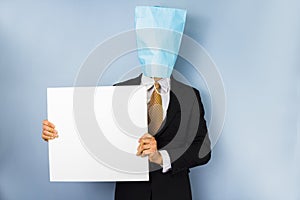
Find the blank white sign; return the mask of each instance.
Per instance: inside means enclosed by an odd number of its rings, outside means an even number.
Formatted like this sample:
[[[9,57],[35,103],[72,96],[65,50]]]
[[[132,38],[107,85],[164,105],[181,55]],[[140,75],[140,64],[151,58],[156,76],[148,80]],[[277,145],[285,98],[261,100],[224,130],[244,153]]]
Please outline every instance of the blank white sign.
[[[59,137],[49,141],[49,159],[50,181],[145,181],[149,180],[148,173],[148,161],[147,157],[142,158],[135,155],[137,151],[138,143],[138,138],[147,132],[147,109],[146,88],[142,86],[103,86],[99,87],[80,87],[48,88],[47,92],[48,120],[55,124]]]

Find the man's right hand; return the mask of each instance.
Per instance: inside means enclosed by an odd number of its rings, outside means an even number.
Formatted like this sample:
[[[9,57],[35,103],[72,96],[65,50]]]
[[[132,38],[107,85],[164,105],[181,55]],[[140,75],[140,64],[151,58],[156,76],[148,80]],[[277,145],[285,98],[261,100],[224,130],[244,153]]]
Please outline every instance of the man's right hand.
[[[55,125],[47,120],[43,120],[42,125],[43,125],[42,138],[46,141],[53,139],[58,137],[58,133],[56,129],[55,131]]]

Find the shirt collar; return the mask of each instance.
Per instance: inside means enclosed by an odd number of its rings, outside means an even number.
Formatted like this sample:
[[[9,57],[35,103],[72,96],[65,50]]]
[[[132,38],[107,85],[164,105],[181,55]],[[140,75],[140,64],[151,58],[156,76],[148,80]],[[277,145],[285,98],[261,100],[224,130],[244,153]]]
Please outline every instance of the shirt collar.
[[[170,78],[163,78],[159,80],[158,79],[158,83],[159,83],[161,87],[161,91],[164,92],[168,92],[170,89]],[[155,80],[154,82],[154,78],[148,77],[143,74],[142,75],[141,80],[141,84],[146,86],[147,88],[148,89],[149,89],[154,86]]]

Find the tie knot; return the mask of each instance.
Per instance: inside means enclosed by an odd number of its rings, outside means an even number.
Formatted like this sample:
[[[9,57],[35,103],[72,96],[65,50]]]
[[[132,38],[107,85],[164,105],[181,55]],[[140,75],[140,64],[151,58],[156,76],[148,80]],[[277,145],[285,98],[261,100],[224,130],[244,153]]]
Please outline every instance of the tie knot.
[[[157,90],[161,89],[160,88],[160,85],[156,80],[154,84],[154,85]]]

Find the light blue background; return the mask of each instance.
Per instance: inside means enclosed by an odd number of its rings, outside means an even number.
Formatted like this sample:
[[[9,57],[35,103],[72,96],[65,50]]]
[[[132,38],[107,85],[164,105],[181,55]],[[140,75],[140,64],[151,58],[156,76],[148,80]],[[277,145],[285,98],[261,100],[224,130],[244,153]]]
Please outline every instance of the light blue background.
[[[299,89],[297,94],[300,60],[300,3],[295,0],[245,0],[235,1],[231,0],[199,1],[148,1],[144,0],[118,1],[0,1],[0,143],[0,199],[8,200],[57,199],[113,199],[114,183],[49,183],[48,156],[47,144],[41,140],[41,121],[46,118],[46,88],[56,86],[72,86],[79,67],[93,48],[110,36],[134,28],[134,10],[136,5],[161,5],[187,9],[188,13],[185,34],[193,38],[205,47],[217,65],[222,76],[227,96],[227,112],[225,124],[221,137],[214,149],[212,159],[207,165],[193,169],[191,175],[194,199],[213,200],[300,200],[299,192],[300,178],[300,134],[297,130],[300,126],[297,116],[299,97]],[[113,83],[117,81],[122,72],[139,63],[134,52],[114,63],[123,70],[114,69],[114,76],[107,79],[106,83]],[[202,81],[197,79],[195,86],[201,90],[208,117],[210,114],[209,96]],[[182,69],[186,67],[186,73],[195,79],[187,63],[179,59],[174,69]]]

